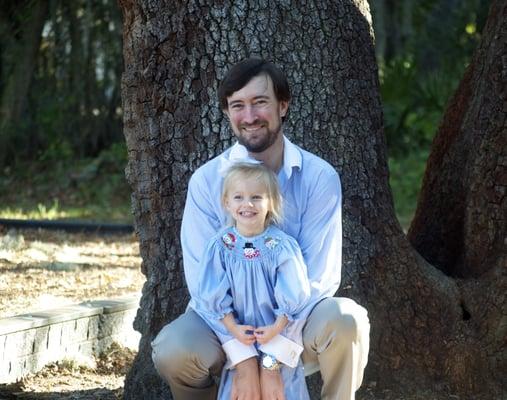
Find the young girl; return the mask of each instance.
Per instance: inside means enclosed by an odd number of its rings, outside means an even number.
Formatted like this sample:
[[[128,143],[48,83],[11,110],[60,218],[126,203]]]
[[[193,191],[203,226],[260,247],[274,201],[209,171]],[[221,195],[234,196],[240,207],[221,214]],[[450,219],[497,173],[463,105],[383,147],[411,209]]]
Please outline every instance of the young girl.
[[[201,272],[195,310],[209,325],[217,335],[226,351],[234,343],[243,345],[259,355],[260,368],[280,369],[286,398],[302,400],[309,399],[305,383],[302,363],[298,360],[302,351],[302,327],[305,321],[297,318],[309,298],[310,290],[306,269],[298,242],[273,225],[281,222],[281,198],[276,176],[262,164],[237,163],[230,167],[224,179],[221,202],[231,218],[231,226],[218,233],[208,244],[201,261]],[[229,369],[229,363],[223,368],[218,399],[229,400],[234,369]],[[277,352],[280,363],[272,356]]]

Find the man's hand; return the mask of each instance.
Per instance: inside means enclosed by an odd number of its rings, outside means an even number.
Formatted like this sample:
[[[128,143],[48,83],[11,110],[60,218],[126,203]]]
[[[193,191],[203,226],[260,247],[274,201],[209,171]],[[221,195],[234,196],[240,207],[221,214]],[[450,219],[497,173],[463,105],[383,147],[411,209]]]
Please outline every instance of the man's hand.
[[[256,357],[252,357],[239,363],[235,366],[236,370],[233,380],[231,392],[231,400],[261,400],[259,377],[259,371]]]
[[[285,400],[283,381],[279,370],[272,370],[260,369],[260,385],[262,397],[262,400]]]

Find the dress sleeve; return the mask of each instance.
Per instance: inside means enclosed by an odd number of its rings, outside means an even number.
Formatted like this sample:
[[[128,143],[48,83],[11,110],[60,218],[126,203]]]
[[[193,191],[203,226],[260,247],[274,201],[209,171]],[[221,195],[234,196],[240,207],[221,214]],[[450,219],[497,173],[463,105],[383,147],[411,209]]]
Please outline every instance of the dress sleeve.
[[[307,304],[310,296],[310,286],[307,273],[307,269],[300,249],[295,239],[289,237],[285,242],[278,257],[278,264],[276,274],[276,280],[274,288],[274,294],[277,305],[277,307],[274,311],[277,316],[282,314],[286,315],[290,322],[299,319],[299,314]]]
[[[276,280],[274,288],[274,294],[277,306],[274,311],[276,315],[286,315],[289,320],[289,322],[283,332],[272,339],[267,343],[260,346],[259,349],[264,352],[272,355],[278,360],[292,368],[296,367],[303,349],[302,336],[302,330],[306,320],[304,310],[307,305],[310,298],[310,286],[305,265],[301,251],[296,241],[289,237],[286,244],[280,249],[280,253],[277,259],[278,263],[276,274]]]
[[[215,239],[210,242],[202,256],[199,268],[200,272],[198,280],[197,290],[195,293],[195,304],[194,309],[206,322],[212,329],[218,337],[222,344],[233,339],[225,327],[221,320],[226,314],[233,312],[230,285],[224,266],[224,262],[220,244]]]

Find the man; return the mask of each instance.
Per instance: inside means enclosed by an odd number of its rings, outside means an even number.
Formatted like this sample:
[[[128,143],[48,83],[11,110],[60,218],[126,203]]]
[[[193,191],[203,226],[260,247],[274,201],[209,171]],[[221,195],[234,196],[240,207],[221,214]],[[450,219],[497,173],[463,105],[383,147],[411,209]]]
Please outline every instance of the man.
[[[284,230],[299,242],[307,266],[311,289],[311,299],[303,332],[304,349],[302,357],[307,375],[320,369],[323,381],[321,399],[353,400],[355,392],[360,385],[367,360],[369,340],[369,323],[366,310],[349,299],[333,297],[339,286],[341,275],[341,188],[338,175],[330,165],[318,157],[299,148],[282,135],[282,125],[289,109],[290,91],[285,75],[273,64],[260,59],[251,58],[234,65],[224,78],[219,88],[220,105],[227,116],[238,143],[197,170],[190,180],[181,231],[181,237],[186,281],[191,295],[197,290],[200,256],[208,241],[228,220],[220,204],[221,174],[235,160],[262,162],[277,174],[284,199]],[[232,341],[222,345],[209,327],[193,310],[191,300],[187,312],[163,328],[152,343],[154,363],[158,371],[169,382],[175,400],[214,399],[216,395],[216,386],[212,376],[218,376],[225,363],[237,370],[233,384],[232,399],[245,400],[261,399],[285,400],[280,372],[274,367],[285,360],[290,349],[283,346],[272,346],[269,354],[259,354],[241,343]]]

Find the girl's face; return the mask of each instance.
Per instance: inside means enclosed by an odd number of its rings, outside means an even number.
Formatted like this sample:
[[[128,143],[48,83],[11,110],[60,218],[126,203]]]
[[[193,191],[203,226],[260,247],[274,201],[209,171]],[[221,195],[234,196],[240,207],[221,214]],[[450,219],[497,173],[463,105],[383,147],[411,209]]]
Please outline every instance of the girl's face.
[[[266,187],[256,179],[237,179],[232,182],[230,190],[227,193],[225,199],[225,207],[235,221],[238,232],[244,236],[254,236],[263,232],[265,228],[265,223],[269,208],[269,196]]]

